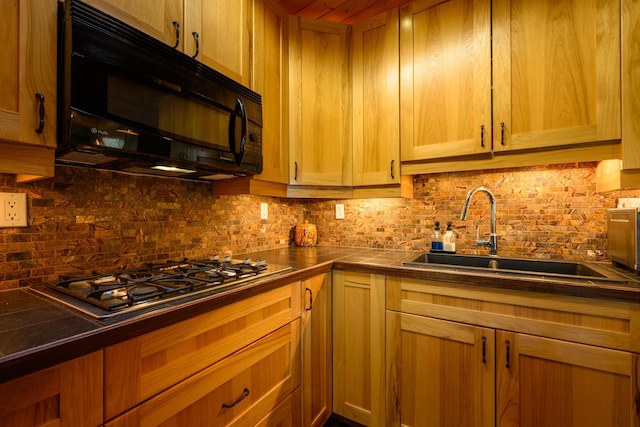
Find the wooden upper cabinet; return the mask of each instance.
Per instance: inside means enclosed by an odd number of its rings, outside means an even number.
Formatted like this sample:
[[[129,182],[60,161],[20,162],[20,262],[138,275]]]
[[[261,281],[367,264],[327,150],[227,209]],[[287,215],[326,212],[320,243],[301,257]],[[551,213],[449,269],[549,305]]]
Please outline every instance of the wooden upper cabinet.
[[[185,24],[186,30],[185,53],[191,56],[197,55],[196,59],[247,87],[251,85],[251,52],[252,4],[252,0],[185,0]]]
[[[620,85],[621,59],[620,34],[621,22],[620,1],[579,1],[561,0],[555,1],[493,0],[494,99],[494,150],[516,150],[621,139],[621,93]]]
[[[0,52],[0,149],[0,173],[28,174],[35,176],[17,180],[26,180],[38,177],[53,176],[54,164],[54,150],[56,146],[56,103],[57,96],[56,75],[57,0],[22,0],[20,1],[5,1],[0,4],[0,14],[3,18],[0,34],[2,45]]]
[[[173,46],[178,42],[177,48],[182,50],[187,39],[184,25],[183,0],[138,0],[134,1],[126,0],[83,0],[87,3],[114,17],[167,44]]]
[[[247,86],[251,84],[251,41],[250,37],[252,13],[251,0],[228,1],[220,0],[140,0],[133,1],[122,0],[87,0],[88,3],[134,27],[162,41],[171,46],[175,46],[182,51],[223,74]]]
[[[290,56],[289,61],[290,111],[289,115],[290,155],[290,184],[336,186],[352,185],[352,131],[350,61],[350,27],[346,25],[295,17],[290,17]]]
[[[288,105],[287,97],[288,71],[288,20],[287,16],[275,0],[261,0],[254,2],[254,22],[253,33],[254,37],[252,86],[254,90],[262,95],[263,113],[262,145],[263,153],[263,172],[254,178],[261,180],[286,184],[288,180],[288,117],[287,113]]]
[[[400,8],[401,130],[402,160],[424,160],[491,152],[491,8],[490,0],[417,0]]]
[[[353,78],[353,185],[363,185],[394,184],[400,181],[399,80],[399,28],[398,11],[395,9],[353,26],[353,34],[352,70]]]

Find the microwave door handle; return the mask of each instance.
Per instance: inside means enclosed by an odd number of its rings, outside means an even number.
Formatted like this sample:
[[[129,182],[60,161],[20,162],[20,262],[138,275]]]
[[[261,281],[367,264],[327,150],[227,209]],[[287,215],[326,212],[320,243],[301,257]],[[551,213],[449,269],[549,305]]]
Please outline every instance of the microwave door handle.
[[[240,165],[244,156],[247,128],[247,119],[245,107],[240,98],[236,99],[235,111],[230,115],[229,138],[230,148],[234,155],[237,164]],[[236,118],[240,120],[239,125],[236,121]]]

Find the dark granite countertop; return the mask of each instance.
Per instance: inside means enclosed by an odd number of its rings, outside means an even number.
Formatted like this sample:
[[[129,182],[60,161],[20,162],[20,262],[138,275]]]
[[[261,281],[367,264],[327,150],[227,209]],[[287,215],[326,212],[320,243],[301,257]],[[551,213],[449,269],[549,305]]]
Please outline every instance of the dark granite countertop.
[[[460,284],[467,284],[605,299],[619,300],[640,303],[640,282],[636,276],[606,264],[599,264],[599,268],[608,269],[614,276],[629,279],[620,281],[582,281],[487,272],[468,271],[451,268],[414,268],[402,264],[419,256],[421,252],[315,246],[311,247],[291,247],[245,254],[253,259],[266,259],[269,263],[292,266],[288,272],[255,280],[223,292],[174,305],[169,304],[145,313],[138,313],[105,321],[94,320],[54,301],[29,288],[0,291],[0,383],[77,357],[124,340],[129,339],[281,285],[335,269],[435,280]]]

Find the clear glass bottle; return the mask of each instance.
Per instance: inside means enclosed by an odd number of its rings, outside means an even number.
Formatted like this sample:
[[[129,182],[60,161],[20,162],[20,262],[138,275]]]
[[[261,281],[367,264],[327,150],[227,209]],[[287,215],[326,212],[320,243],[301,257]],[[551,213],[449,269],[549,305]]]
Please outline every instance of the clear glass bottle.
[[[452,252],[453,254],[456,250],[455,248],[456,238],[454,230],[452,228],[452,223],[450,220],[447,224],[447,228],[442,238],[443,246],[443,250],[447,252]]]
[[[441,222],[437,221],[435,222],[435,226],[434,233],[432,238],[431,249],[433,251],[442,251],[443,249],[443,243],[441,234],[440,229],[440,223]]]

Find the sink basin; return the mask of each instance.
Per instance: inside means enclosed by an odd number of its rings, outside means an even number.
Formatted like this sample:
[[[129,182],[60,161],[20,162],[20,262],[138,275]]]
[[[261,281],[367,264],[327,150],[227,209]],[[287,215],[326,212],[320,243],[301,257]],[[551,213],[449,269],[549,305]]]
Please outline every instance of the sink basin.
[[[578,262],[542,260],[485,256],[464,255],[437,253],[425,253],[412,261],[402,263],[407,266],[422,267],[442,267],[489,272],[493,271],[498,272],[539,276],[571,278],[584,280],[627,281],[627,278],[615,277],[610,277],[610,275]]]

